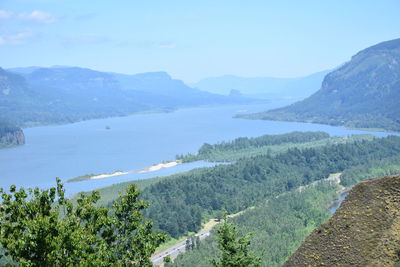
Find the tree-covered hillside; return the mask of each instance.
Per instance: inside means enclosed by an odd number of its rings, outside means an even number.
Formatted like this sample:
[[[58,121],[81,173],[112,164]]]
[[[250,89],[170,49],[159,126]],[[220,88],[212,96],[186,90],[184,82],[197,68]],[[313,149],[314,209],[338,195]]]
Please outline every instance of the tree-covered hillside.
[[[315,227],[317,227],[329,217],[329,213],[327,208],[338,196],[337,191],[339,185],[325,181],[321,181],[313,186],[307,187],[300,191],[292,191],[288,193],[272,199],[247,210],[230,220],[236,225],[240,235],[244,235],[250,233],[254,233],[250,237],[251,244],[250,249],[256,253],[261,259],[262,266],[275,267],[281,266],[285,261],[295,250]],[[210,236],[197,247],[190,251],[180,255],[174,262],[173,267],[213,267],[208,260],[218,254],[215,231]]]
[[[374,128],[400,131],[400,107],[399,103],[400,95],[400,38],[372,46],[356,54],[349,62],[326,76],[319,91],[306,99],[286,107],[248,116],[248,118],[271,120],[303,121],[362,128]]]
[[[220,104],[247,103],[252,100],[236,97],[230,97],[213,94],[195,89],[185,85],[182,81],[173,79],[167,73],[149,73],[133,75],[127,75],[108,73],[75,67],[52,67],[50,68],[20,68],[12,69],[15,73],[0,69],[0,120],[6,120],[20,126],[28,126],[44,124],[67,123],[96,118],[128,115],[136,112],[149,111],[170,111],[176,108]]]

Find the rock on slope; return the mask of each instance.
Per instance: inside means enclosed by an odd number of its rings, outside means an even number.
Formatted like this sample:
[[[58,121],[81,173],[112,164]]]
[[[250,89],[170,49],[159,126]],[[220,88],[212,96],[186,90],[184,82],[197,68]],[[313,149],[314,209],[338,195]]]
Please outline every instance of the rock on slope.
[[[394,266],[400,259],[400,175],[397,175],[368,180],[360,183],[352,189],[340,207],[330,219],[314,231],[288,260],[283,266]]]

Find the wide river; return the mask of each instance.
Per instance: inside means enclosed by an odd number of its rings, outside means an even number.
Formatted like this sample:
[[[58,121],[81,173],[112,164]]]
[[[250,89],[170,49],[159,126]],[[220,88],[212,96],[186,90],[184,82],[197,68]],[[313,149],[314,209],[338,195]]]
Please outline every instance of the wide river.
[[[324,131],[336,136],[341,136],[368,132],[316,124],[237,119],[231,118],[236,114],[251,113],[275,107],[282,103],[239,106],[230,106],[182,109],[169,113],[140,114],[122,117],[86,121],[67,125],[37,127],[25,129],[26,145],[18,147],[0,150],[0,187],[8,187],[12,184],[27,187],[38,186],[42,188],[53,186],[55,182],[55,177],[59,177],[63,180],[86,174],[112,173],[117,170],[128,171],[142,169],[161,162],[174,160],[177,154],[195,153],[204,142],[212,143],[231,140],[238,137],[253,137],[265,134],[277,134],[295,131]],[[189,163],[150,173],[132,174],[108,178],[67,184],[67,194],[90,190],[120,182],[131,180],[171,174],[198,167],[211,165],[204,162]],[[385,136],[385,133],[372,133],[379,136]]]

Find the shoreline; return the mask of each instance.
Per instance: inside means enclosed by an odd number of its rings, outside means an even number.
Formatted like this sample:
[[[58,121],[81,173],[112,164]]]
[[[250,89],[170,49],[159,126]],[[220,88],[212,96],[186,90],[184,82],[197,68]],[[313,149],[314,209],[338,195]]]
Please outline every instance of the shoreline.
[[[176,166],[182,163],[182,161],[177,160],[175,161],[174,161],[163,163],[156,164],[146,168],[135,171],[135,173],[145,173],[150,172],[157,171],[163,168],[168,168]]]
[[[70,183],[75,182],[92,180],[103,179],[113,177],[136,173],[145,173],[157,171],[164,168],[169,168],[182,164],[182,161],[179,160],[168,162],[156,164],[143,169],[132,171],[116,171],[112,173],[106,174],[108,173],[102,174],[89,174],[72,178],[67,180],[66,183]]]
[[[109,174],[101,174],[93,176],[90,176],[89,179],[90,180],[100,179],[112,177],[117,176],[125,175],[130,173],[131,172],[116,171],[116,172]]]

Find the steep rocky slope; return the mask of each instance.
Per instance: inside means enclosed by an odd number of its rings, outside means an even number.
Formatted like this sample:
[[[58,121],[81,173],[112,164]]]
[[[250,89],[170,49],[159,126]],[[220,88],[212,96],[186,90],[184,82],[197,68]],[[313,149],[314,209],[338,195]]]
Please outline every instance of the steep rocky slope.
[[[341,206],[330,219],[314,231],[288,260],[283,266],[394,266],[400,259],[400,175],[395,175],[365,181],[358,184],[351,190]]]

